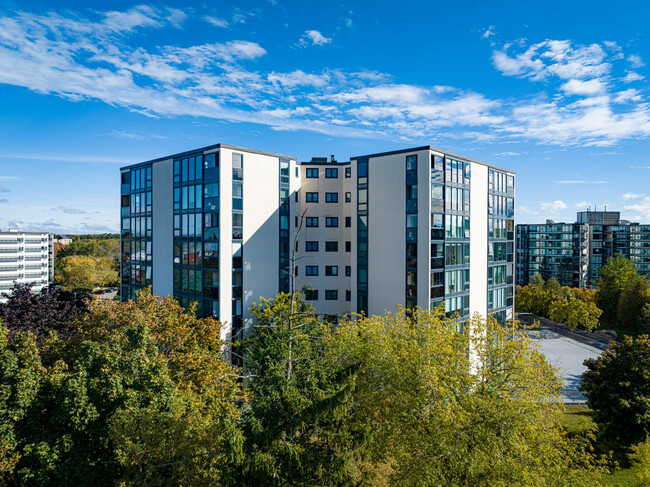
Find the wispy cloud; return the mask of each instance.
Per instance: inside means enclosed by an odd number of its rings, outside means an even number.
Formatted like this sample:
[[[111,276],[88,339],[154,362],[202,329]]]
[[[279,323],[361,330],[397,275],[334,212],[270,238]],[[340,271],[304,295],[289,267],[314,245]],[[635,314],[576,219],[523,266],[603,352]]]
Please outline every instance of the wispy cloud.
[[[332,39],[324,36],[320,31],[316,30],[307,30],[303,35],[300,40],[300,44],[304,46],[309,45],[313,45],[320,46],[328,44],[332,42]]]
[[[521,153],[509,151],[504,151],[506,152],[495,153],[494,156],[500,157],[513,156],[520,156],[521,154]]]
[[[224,19],[213,16],[211,16],[207,15],[203,17],[203,20],[214,26],[223,28],[227,28],[229,25],[228,21]]]
[[[624,193],[621,198],[625,201],[639,199],[645,197],[645,195],[643,194],[628,193]]]
[[[73,215],[77,215],[84,214],[88,213],[86,211],[68,206],[62,205],[61,205],[56,208],[51,208],[54,210],[59,210],[66,214]]]
[[[21,179],[19,177],[11,176],[0,176],[0,181],[17,181]]]
[[[543,211],[551,212],[551,213],[560,211],[564,210],[568,208],[567,204],[561,200],[558,200],[550,202],[543,202],[539,203],[539,208]]]
[[[132,163],[135,161],[130,158],[121,158],[101,156],[91,155],[82,155],[78,154],[74,155],[29,154],[0,154],[0,159],[12,159],[42,161],[74,162],[101,163],[114,163],[125,164]]]
[[[609,184],[612,182],[608,181],[596,180],[597,181],[579,180],[556,180],[555,183],[560,184]]]
[[[166,139],[168,137],[156,134],[141,133],[137,133],[114,129],[106,134],[108,136],[138,140],[162,139]]]
[[[495,35],[494,29],[495,31],[495,26],[493,25],[491,25],[483,32],[482,37],[487,39],[488,38],[491,36]]]
[[[0,17],[0,66],[12,66],[11,70],[0,70],[0,83],[24,87],[35,92],[51,94],[74,101],[97,100],[152,117],[175,117],[184,116],[263,124],[278,130],[309,130],[329,135],[404,140],[425,140],[439,137],[443,129],[446,136],[485,142],[523,140],[565,146],[580,145],[607,146],[628,138],[650,137],[650,106],[642,89],[617,89],[626,72],[643,62],[632,55],[625,59],[621,48],[613,42],[578,46],[567,40],[548,40],[527,46],[524,42],[503,45],[492,53],[494,66],[504,75],[531,80],[548,90],[526,99],[493,99],[481,93],[457,87],[397,83],[389,73],[347,71],[329,67],[311,73],[295,68],[286,72],[257,70],[255,63],[269,53],[257,42],[240,39],[195,45],[164,45],[152,47],[138,34],[153,29],[176,29],[184,27],[188,16],[180,10],[140,6],[121,12],[90,12],[87,17],[75,12],[36,14],[20,12]],[[197,15],[201,20],[222,27],[248,21],[252,14],[234,8],[228,18]],[[79,157],[17,155],[13,158],[86,162],[133,162],[94,155],[81,161]],[[333,40],[317,30],[306,30],[300,41],[303,46],[325,46]],[[137,139],[148,135],[116,130],[110,135]],[[492,26],[482,33],[495,32]]]

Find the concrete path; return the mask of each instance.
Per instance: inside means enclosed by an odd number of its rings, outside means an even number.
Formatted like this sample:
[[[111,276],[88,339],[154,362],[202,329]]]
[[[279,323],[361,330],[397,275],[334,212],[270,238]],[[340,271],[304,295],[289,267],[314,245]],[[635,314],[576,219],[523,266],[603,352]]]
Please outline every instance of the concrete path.
[[[583,361],[589,358],[597,358],[602,353],[602,349],[572,339],[549,330],[542,329],[540,330],[530,330],[526,333],[537,343],[549,362],[559,369],[565,383],[564,395],[566,403],[585,403],[585,398],[578,388],[582,373],[586,371]]]

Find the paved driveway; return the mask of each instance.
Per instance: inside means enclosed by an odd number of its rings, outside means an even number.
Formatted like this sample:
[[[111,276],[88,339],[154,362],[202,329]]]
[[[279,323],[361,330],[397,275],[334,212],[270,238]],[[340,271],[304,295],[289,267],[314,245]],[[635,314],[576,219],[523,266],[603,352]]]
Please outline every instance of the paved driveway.
[[[585,398],[577,388],[580,382],[582,373],[587,370],[583,363],[586,359],[599,357],[602,350],[584,343],[579,342],[551,331],[543,330],[529,330],[527,334],[537,343],[549,362],[558,368],[565,382],[564,396],[566,403],[585,403]]]

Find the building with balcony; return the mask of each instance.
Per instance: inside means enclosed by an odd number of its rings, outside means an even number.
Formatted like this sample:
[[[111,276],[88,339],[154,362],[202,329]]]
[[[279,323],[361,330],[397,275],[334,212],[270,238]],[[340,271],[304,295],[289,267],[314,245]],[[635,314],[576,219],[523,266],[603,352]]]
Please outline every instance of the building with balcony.
[[[446,311],[463,319],[476,312],[506,320],[512,315],[514,284],[514,172],[428,146],[355,157],[346,163],[319,157],[300,164],[294,157],[219,144],[121,168],[121,297],[133,298],[138,289],[151,285],[155,293],[175,296],[184,307],[196,302],[199,314],[215,316],[225,323],[224,339],[237,334],[252,324],[249,307],[261,298],[289,291],[292,272],[296,290],[306,290],[306,297],[320,314],[335,317],[352,313],[381,314],[398,306],[427,308],[445,303]]]
[[[641,274],[650,274],[650,226],[622,220],[619,212],[597,211],[578,212],[577,222],[572,224],[549,222],[540,225],[534,224],[517,225],[517,284],[525,286],[536,273],[549,277],[555,277],[561,284],[576,287],[586,287],[594,284],[599,277],[599,269],[618,253],[631,260]]]
[[[2,293],[9,293],[15,283],[24,284],[33,284],[33,291],[38,292],[53,281],[52,236],[47,233],[20,232],[11,230],[6,232],[0,232],[0,302],[7,302]]]

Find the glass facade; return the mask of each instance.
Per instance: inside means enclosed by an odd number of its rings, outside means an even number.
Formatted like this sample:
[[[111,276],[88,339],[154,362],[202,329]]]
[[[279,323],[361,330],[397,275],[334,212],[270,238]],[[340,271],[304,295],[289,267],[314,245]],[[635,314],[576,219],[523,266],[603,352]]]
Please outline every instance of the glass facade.
[[[417,305],[417,263],[418,223],[418,182],[417,171],[418,159],[417,155],[407,155],[405,162],[406,204],[406,272],[406,292],[405,301],[407,309],[414,309]]]
[[[507,310],[514,305],[514,238],[515,232],[514,213],[515,180],[513,175],[494,169],[489,169],[488,174],[488,313],[494,315],[501,323],[507,319]]]
[[[470,263],[469,245],[470,239],[470,189],[471,167],[470,163],[444,156],[444,281],[445,311],[449,316],[458,315],[462,317],[468,317],[469,310],[470,275],[469,271]],[[439,176],[436,184],[436,194],[440,193],[442,186],[439,182],[440,174],[436,167],[437,162],[434,155],[432,174]],[[435,276],[435,282],[440,282],[440,276]],[[438,213],[431,213],[439,219]],[[436,248],[437,257],[440,249]],[[432,240],[432,256],[434,244]],[[434,183],[432,179],[432,194]],[[432,235],[434,226],[432,221]]]
[[[151,164],[139,166],[121,173],[121,297],[129,299],[134,298],[137,290],[151,285],[152,279],[152,170]]]
[[[369,171],[368,164],[368,158],[361,158],[357,160],[357,313],[368,315],[368,198],[368,175]]]

